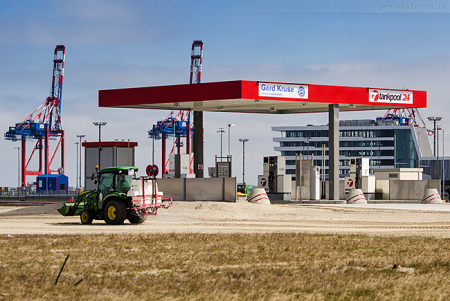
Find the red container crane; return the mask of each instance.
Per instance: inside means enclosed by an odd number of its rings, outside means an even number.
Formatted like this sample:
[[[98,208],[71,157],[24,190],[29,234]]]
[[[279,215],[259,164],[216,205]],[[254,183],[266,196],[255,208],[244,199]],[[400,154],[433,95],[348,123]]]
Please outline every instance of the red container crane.
[[[51,93],[41,105],[30,114],[21,122],[12,127],[4,134],[5,140],[17,141],[21,141],[21,187],[26,187],[26,176],[34,175],[38,176],[44,174],[64,174],[64,132],[61,121],[61,106],[65,57],[65,45],[56,45],[54,52],[53,68]],[[26,141],[31,139],[36,140],[36,144],[27,158]],[[37,153],[39,170],[30,170],[28,166]],[[51,170],[52,164],[58,152],[60,152],[60,166],[55,170]],[[56,145],[51,149],[50,140],[56,140]]]

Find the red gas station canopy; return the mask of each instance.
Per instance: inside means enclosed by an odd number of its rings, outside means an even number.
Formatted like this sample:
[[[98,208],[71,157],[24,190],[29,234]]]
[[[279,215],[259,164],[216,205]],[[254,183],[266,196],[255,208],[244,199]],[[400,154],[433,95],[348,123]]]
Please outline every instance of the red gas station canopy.
[[[328,104],[339,104],[339,111],[375,110],[401,108],[422,108],[427,106],[426,91],[388,89],[384,88],[354,87],[272,82],[238,80],[234,81],[204,83],[117,89],[99,91],[99,107],[106,107],[154,109],[234,112],[261,113],[274,113],[278,114],[314,112],[328,112]]]

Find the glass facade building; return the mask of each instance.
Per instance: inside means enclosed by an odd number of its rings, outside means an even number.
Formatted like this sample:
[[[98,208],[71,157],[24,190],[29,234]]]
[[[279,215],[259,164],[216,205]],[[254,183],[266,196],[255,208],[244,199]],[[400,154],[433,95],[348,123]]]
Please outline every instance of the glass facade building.
[[[350,158],[363,157],[370,158],[371,169],[398,168],[415,168],[421,166],[421,157],[433,157],[426,129],[407,125],[401,125],[397,122],[391,121],[363,120],[344,120],[339,122],[339,174],[341,178],[349,176]],[[280,133],[272,139],[280,145],[275,147],[275,151],[280,151],[281,155],[286,157],[286,172],[295,178],[295,164],[296,156],[300,154],[310,159],[312,157],[316,166],[322,166],[322,158],[324,158],[325,177],[328,178],[328,125],[309,125],[305,126],[278,126],[272,127],[272,131]]]

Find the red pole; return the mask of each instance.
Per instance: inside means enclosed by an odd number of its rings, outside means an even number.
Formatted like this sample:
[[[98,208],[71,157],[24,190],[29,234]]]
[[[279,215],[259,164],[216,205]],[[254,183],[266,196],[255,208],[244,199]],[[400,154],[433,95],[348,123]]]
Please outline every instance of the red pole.
[[[190,129],[191,131],[190,124],[190,118],[188,118],[188,120],[186,132],[186,154],[190,155],[189,156],[189,173],[192,173],[191,158],[191,153],[190,136]],[[190,111],[188,111],[188,114],[190,114]]]
[[[162,176],[163,178],[166,172],[166,134],[164,133],[162,133],[162,166],[161,170],[162,172]]]
[[[65,133],[63,130],[61,133],[61,160],[62,174],[65,174]]]
[[[42,143],[42,139],[39,139],[39,174],[40,176],[43,172],[43,160]]]
[[[47,124],[45,127],[45,135],[44,148],[45,166],[45,174],[49,174],[49,129]]]

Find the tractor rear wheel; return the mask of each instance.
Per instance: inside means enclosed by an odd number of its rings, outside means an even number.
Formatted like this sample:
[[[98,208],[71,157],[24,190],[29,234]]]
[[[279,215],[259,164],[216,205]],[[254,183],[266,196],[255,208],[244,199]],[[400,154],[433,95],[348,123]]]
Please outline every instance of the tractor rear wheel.
[[[82,224],[92,224],[94,217],[93,211],[86,209],[82,211],[80,215],[80,219]]]
[[[109,202],[108,202],[105,208],[105,213],[104,211],[105,218],[105,222],[109,225],[122,225],[126,217],[126,211],[125,207],[123,203],[117,200],[113,200]]]
[[[131,224],[141,224],[145,222],[146,221],[146,217],[145,215],[139,216],[134,215],[130,212],[129,214],[128,212],[128,219]]]

